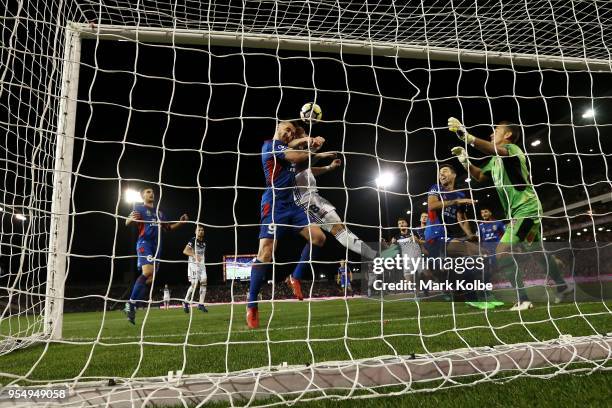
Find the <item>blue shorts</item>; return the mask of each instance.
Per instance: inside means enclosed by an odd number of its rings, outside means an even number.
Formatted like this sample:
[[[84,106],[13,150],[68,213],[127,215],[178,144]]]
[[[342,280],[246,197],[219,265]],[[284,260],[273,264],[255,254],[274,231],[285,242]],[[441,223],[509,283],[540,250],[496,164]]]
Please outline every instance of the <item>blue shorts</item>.
[[[340,284],[341,288],[349,287],[351,282],[350,283],[350,278],[347,277],[343,275],[341,275],[340,278]]]
[[[156,260],[161,256],[161,246],[158,251],[158,243],[153,243],[146,241],[138,241],[136,246],[137,258],[137,266],[140,271],[143,265],[147,265],[151,264],[155,265],[155,270],[159,269],[159,261]]]
[[[289,232],[299,232],[310,224],[305,211],[293,202],[289,203],[275,203],[274,214],[272,214],[272,204],[266,202],[261,205],[261,224],[259,238],[264,238],[277,239]],[[284,225],[277,225],[279,224],[286,224]]]

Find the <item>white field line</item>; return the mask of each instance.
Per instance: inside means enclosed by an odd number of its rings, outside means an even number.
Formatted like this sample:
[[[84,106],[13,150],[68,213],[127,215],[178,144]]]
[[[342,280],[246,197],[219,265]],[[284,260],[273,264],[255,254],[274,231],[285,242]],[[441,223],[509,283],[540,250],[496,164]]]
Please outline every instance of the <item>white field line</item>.
[[[127,340],[151,338],[176,338],[209,335],[227,335],[228,331],[205,332],[174,333],[168,334],[154,334],[141,336],[119,336],[83,337],[67,337],[62,340],[68,342],[75,342],[101,340]],[[251,330],[246,328],[238,330],[232,330],[232,334],[278,331],[299,330],[308,328],[308,325],[300,325],[296,326],[290,326],[263,328]],[[375,324],[381,324],[380,318],[372,320],[361,320],[339,323],[310,324],[310,328],[317,328],[360,325]],[[441,314],[429,315],[419,317],[422,320],[446,318],[454,316],[462,316],[485,315],[485,311],[473,311],[475,312]],[[419,320],[418,316],[411,317],[382,319],[386,322],[393,322],[410,321]],[[489,311],[488,314],[506,313],[511,312],[509,309],[494,311]],[[571,304],[560,304],[558,305],[549,305],[550,308],[566,307]],[[233,321],[235,326],[237,322],[242,327],[243,319]],[[599,313],[585,314],[584,316],[590,315],[607,314],[606,312]],[[125,318],[117,319],[113,318],[112,320],[125,320]],[[177,316],[168,316],[175,320]],[[266,324],[264,320],[261,324]],[[600,303],[598,302],[588,302],[591,303]],[[155,319],[159,319],[156,315]]]

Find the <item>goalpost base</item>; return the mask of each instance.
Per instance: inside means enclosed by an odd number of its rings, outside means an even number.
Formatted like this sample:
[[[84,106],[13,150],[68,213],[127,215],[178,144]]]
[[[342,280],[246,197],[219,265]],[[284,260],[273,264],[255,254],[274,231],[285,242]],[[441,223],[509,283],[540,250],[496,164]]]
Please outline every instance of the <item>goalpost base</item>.
[[[103,382],[83,383],[71,389],[67,398],[61,402],[66,406],[86,405],[92,407],[101,406],[124,407],[158,405],[176,405],[178,400],[190,404],[213,401],[251,402],[255,400],[270,399],[287,402],[297,399],[315,399],[319,397],[334,395],[339,399],[348,394],[355,398],[366,398],[393,394],[376,392],[377,388],[398,386],[403,387],[397,394],[420,391],[413,384],[435,381],[451,382],[451,386],[469,385],[456,380],[470,376],[482,376],[484,380],[503,373],[519,372],[539,376],[535,370],[556,369],[552,374],[539,374],[546,377],[582,370],[568,366],[580,363],[596,364],[600,361],[609,361],[612,351],[612,335],[605,335],[574,338],[570,336],[551,341],[467,349],[436,353],[429,356],[391,356],[363,360],[322,363],[310,366],[287,366],[274,369],[263,368],[226,374],[133,379],[115,384],[113,380]],[[600,366],[600,370],[611,370],[612,367]]]

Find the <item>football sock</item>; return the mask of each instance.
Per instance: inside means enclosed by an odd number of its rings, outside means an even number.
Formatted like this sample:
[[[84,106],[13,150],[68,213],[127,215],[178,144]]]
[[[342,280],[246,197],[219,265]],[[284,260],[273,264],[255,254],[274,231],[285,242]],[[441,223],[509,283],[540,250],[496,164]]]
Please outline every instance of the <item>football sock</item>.
[[[262,264],[257,258],[253,263],[251,270],[250,289],[249,288],[248,308],[257,307],[257,300],[259,293],[261,287],[266,277],[266,274],[271,265],[267,264]]]
[[[518,301],[520,302],[529,300],[526,291],[524,287],[523,277],[523,273],[518,269],[518,265],[516,265],[514,259],[510,256],[505,256],[498,260],[497,265],[499,271],[505,274],[506,277],[514,288],[517,289],[518,295]]]
[[[313,245],[312,246],[309,241],[305,246],[302,251],[301,256],[299,263],[296,267],[292,275],[296,279],[301,280],[305,273],[309,265],[309,261],[317,259],[321,249],[320,247]],[[312,253],[312,259],[311,256],[311,251]]]
[[[192,285],[190,285],[188,289],[185,297],[184,302],[186,302],[186,303],[191,301],[191,296],[194,289],[194,286]]]
[[[206,292],[206,286],[200,284],[200,291],[199,302],[202,306],[204,304]]]
[[[146,291],[147,286],[146,285],[146,281],[147,279],[143,273],[137,279],[133,286],[131,294],[129,303],[130,305],[130,309],[133,310],[135,306],[135,302],[139,300],[144,299]]]
[[[552,256],[547,254],[546,257],[548,263],[547,265],[545,260],[541,257],[538,258],[541,259],[541,263],[544,268],[548,270],[548,274],[553,280],[557,285],[557,292],[561,292],[567,289],[567,285],[565,281],[562,276],[556,261]]]
[[[373,259],[376,255],[376,252],[367,245],[353,233],[347,229],[342,229],[339,233],[335,235],[336,240],[342,245],[352,251],[369,259]]]

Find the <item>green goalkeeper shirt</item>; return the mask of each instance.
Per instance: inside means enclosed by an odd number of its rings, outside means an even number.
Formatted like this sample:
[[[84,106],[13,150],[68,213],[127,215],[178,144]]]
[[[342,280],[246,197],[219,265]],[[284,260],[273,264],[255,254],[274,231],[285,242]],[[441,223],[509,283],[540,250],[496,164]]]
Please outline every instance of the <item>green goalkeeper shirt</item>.
[[[504,145],[508,152],[508,156],[494,156],[482,169],[483,173],[490,173],[494,184],[496,188],[502,205],[507,218],[539,217],[542,213],[542,209],[541,204],[530,181],[525,154],[517,145],[511,144]]]

